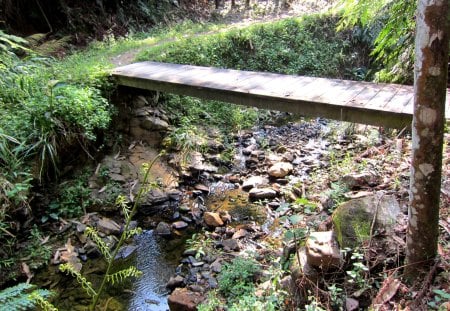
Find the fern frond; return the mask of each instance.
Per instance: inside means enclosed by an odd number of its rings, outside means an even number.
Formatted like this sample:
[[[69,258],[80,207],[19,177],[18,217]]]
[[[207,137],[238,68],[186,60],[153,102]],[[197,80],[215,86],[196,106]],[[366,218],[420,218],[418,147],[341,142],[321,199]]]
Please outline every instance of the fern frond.
[[[66,264],[62,264],[59,266],[59,270],[63,272],[71,275],[77,279],[77,281],[85,291],[90,297],[93,297],[97,295],[97,292],[93,289],[92,284],[92,283],[87,280],[80,272],[76,271],[74,267],[70,264],[68,263],[64,263]]]
[[[44,290],[35,290],[30,294],[28,298],[40,307],[41,307],[42,310],[47,311],[58,311],[58,309],[45,298],[45,296],[49,296],[52,294],[48,291]]]
[[[127,268],[110,275],[107,275],[107,281],[112,284],[114,285],[116,283],[122,282],[126,279],[132,277],[139,277],[143,273],[134,266],[131,266]]]
[[[30,292],[35,286],[30,284],[24,283],[20,283],[12,287],[7,288],[0,292],[0,311],[21,310],[27,310],[35,308],[37,305],[41,306],[43,310],[48,311],[58,311],[55,307],[51,308],[51,305],[46,299],[52,295],[50,291],[42,289],[37,289]]]
[[[121,208],[125,218],[125,220],[129,219],[131,211],[130,207],[128,207],[127,202],[128,204],[126,197],[122,195],[119,195],[116,200],[116,205],[120,207]]]
[[[85,231],[86,235],[96,244],[100,251],[107,261],[109,261],[112,259],[109,247],[106,244],[101,238],[98,234],[98,233],[95,229],[91,227],[87,227]]]
[[[0,292],[0,305],[4,303],[12,297],[18,296],[23,293],[23,292],[32,288],[33,287],[31,284],[25,283],[20,283],[16,285],[5,289],[1,291]]]
[[[130,238],[135,235],[138,235],[142,233],[142,229],[138,227],[137,228],[131,229],[125,232],[124,233],[125,237],[123,238],[126,240]]]

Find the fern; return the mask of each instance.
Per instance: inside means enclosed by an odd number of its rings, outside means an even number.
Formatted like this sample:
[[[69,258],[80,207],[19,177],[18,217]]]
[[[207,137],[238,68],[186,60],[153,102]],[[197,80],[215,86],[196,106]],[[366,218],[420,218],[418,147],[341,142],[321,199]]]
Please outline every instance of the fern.
[[[100,251],[107,261],[110,261],[112,258],[109,248],[106,244],[101,238],[98,234],[98,233],[95,229],[91,227],[87,227],[85,231],[86,235],[96,244]]]
[[[128,207],[125,197],[119,196],[116,201],[116,204],[121,207],[125,218],[125,222],[124,229],[112,253],[109,248],[100,237],[95,229],[88,227],[85,231],[88,237],[94,241],[107,261],[107,267],[102,281],[98,290],[94,290],[91,283],[79,272],[75,270],[73,266],[68,263],[60,265],[60,270],[69,274],[76,278],[78,282],[81,286],[92,299],[89,310],[94,311],[107,283],[114,284],[121,282],[130,277],[138,277],[143,273],[133,266],[131,266],[110,275],[110,273],[114,259],[117,255],[119,250],[125,241],[132,236],[143,231],[139,228],[130,229],[130,222],[136,211],[141,199],[142,195],[154,186],[156,184],[148,182],[151,167],[159,157],[159,155],[152,160],[152,162],[144,167],[144,176],[142,184],[134,201],[132,208]]]
[[[36,290],[32,292],[29,296],[29,299],[39,306],[42,310],[47,311],[58,311],[58,309],[54,306],[47,300],[44,298],[47,293],[50,294],[50,292],[43,290],[39,289],[41,290]]]
[[[142,275],[142,272],[138,270],[135,266],[131,266],[127,268],[110,275],[107,275],[107,281],[113,285],[117,283],[122,282],[126,279],[132,277],[138,277]]]
[[[41,289],[35,289],[34,285],[26,283],[20,283],[12,287],[7,288],[1,291],[0,292],[0,311],[18,310],[18,311],[34,309],[38,304],[44,311],[54,311],[58,310],[46,299],[51,298],[52,294],[50,291]]]
[[[69,263],[64,263],[66,264],[62,264],[59,266],[59,270],[65,273],[67,273],[71,275],[76,278],[76,279],[81,286],[90,297],[94,297],[98,294],[97,293],[94,289],[93,290],[92,283],[87,280],[80,272],[76,271],[74,267]]]

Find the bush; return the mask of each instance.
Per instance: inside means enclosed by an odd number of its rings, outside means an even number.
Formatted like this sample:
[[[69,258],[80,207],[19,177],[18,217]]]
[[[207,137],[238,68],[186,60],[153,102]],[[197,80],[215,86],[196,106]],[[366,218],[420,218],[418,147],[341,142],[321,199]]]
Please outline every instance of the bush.
[[[230,263],[224,265],[218,277],[219,291],[223,296],[231,300],[238,298],[254,292],[254,281],[256,274],[260,271],[259,264],[254,260],[237,257]]]

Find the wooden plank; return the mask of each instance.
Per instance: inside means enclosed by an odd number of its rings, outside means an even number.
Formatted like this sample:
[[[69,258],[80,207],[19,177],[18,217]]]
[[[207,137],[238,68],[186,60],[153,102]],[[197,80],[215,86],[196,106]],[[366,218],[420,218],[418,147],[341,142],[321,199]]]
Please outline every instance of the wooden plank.
[[[409,86],[394,85],[309,77],[304,76],[284,75],[272,73],[235,70],[207,67],[149,62],[143,62],[116,68],[112,73],[120,85],[167,92],[216,100],[266,109],[290,112],[313,117],[323,117],[346,121],[401,128],[411,124],[412,116],[413,88]],[[446,117],[448,118],[449,112],[447,108]]]

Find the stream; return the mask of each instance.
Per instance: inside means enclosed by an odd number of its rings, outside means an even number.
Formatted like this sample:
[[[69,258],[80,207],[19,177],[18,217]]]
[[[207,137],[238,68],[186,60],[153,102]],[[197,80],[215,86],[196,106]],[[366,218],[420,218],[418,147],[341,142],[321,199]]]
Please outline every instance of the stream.
[[[174,274],[179,262],[183,248],[180,244],[184,242],[174,240],[168,241],[153,234],[153,229],[145,232],[135,238],[135,242],[137,247],[136,264],[137,268],[143,273],[142,276],[136,279],[133,285],[131,298],[128,306],[128,310],[153,311],[164,311],[168,310],[167,297],[169,293],[165,286],[170,277]]]

